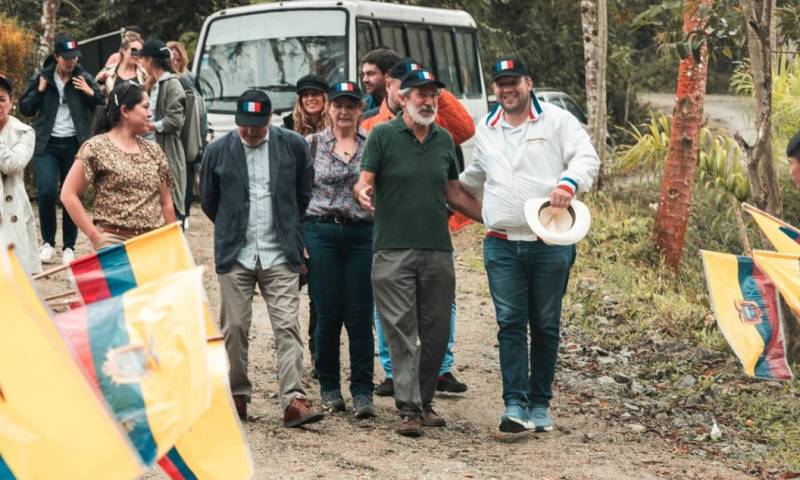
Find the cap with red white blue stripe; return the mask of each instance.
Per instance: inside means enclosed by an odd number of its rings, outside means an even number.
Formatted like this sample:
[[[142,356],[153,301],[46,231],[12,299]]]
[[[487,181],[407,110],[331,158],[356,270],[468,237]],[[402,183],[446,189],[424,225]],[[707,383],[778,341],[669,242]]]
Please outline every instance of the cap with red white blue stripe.
[[[81,52],[78,48],[78,43],[75,38],[68,35],[59,35],[54,41],[54,52],[59,56],[68,59],[81,56]]]
[[[261,90],[253,89],[244,92],[237,101],[237,107],[235,117],[235,122],[237,126],[263,127],[268,124],[271,113],[271,101],[267,93]]]
[[[430,84],[434,84],[439,88],[445,88],[444,83],[440,82],[429,70],[425,69],[412,70],[404,76],[401,83],[401,89],[417,87]]]
[[[358,101],[362,99],[362,93],[357,83],[350,81],[344,81],[331,84],[328,93],[328,100],[332,101],[337,98],[345,96],[350,97]]]
[[[493,80],[506,76],[520,77],[529,75],[527,68],[521,60],[514,58],[504,58],[506,59],[501,59],[496,62],[493,67]]]

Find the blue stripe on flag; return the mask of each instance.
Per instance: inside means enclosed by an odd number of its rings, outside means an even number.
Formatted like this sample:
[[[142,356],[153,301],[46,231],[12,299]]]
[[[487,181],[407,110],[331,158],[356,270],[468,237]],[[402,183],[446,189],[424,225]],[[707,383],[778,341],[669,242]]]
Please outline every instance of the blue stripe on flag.
[[[88,319],[89,334],[96,375],[101,390],[118,421],[123,425],[144,463],[149,466],[156,462],[157,447],[148,422],[146,408],[140,385],[136,383],[118,383],[113,380],[108,365],[106,365],[108,354],[115,349],[129,345],[130,341],[124,316],[123,296],[116,296],[99,302],[88,304],[86,312]]]
[[[109,290],[112,296],[120,295],[131,289],[136,287],[137,283],[132,270],[125,248],[124,244],[118,244],[99,251],[97,255],[105,275]]]
[[[745,301],[754,301],[758,306],[761,313],[761,319],[760,323],[754,325],[761,337],[765,347],[756,364],[754,370],[755,377],[771,378],[772,376],[766,356],[766,346],[769,345],[772,335],[772,331],[767,314],[766,306],[760,290],[756,281],[753,275],[754,263],[752,259],[748,257],[738,256],[738,278],[741,292]]]
[[[174,446],[167,454],[167,457],[171,460],[173,464],[183,476],[184,480],[197,480],[196,476],[188,466],[178,451]]]
[[[0,454],[0,480],[15,480],[16,478],[8,466]]]

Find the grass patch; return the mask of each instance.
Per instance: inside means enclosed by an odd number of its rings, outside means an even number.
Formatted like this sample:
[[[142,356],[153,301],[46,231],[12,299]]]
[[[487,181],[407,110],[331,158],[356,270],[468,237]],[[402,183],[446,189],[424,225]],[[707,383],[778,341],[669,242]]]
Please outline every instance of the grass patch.
[[[646,183],[589,194],[584,200],[592,211],[592,228],[587,239],[579,243],[577,260],[571,276],[569,292],[565,300],[565,324],[600,346],[610,350],[630,349],[637,351],[636,364],[643,377],[671,384],[687,373],[693,374],[699,381],[689,389],[679,390],[668,388],[658,393],[659,399],[704,395],[711,399],[702,407],[729,429],[731,437],[746,439],[749,445],[767,445],[766,452],[751,460],[763,471],[800,471],[800,387],[797,382],[785,383],[755,381],[747,378],[738,364],[730,361],[735,358],[716,325],[710,306],[699,251],[703,249],[732,253],[741,252],[730,201],[702,188],[695,191],[681,269],[677,275],[665,267],[653,248],[651,235],[659,193],[659,185]],[[667,354],[653,347],[653,337],[682,346]],[[698,360],[700,351],[708,352],[720,359],[713,365]],[[749,237],[755,248],[764,248],[754,227]],[[792,221],[795,212],[789,209],[786,220]]]

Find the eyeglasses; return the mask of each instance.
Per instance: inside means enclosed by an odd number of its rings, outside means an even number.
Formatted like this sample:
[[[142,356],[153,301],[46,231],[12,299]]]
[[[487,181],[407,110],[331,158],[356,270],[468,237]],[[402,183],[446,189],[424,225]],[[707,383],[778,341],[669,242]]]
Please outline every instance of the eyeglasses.
[[[141,51],[139,50],[141,49],[132,47],[129,49],[131,53],[135,53]]]

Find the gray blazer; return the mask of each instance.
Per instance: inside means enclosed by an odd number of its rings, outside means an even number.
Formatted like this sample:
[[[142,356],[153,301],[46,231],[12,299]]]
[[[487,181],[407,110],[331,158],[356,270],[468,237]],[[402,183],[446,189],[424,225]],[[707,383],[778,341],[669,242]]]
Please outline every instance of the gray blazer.
[[[214,242],[216,273],[223,274],[229,272],[235,263],[239,253],[244,246],[250,207],[249,180],[244,147],[236,129],[208,144],[203,156],[201,168],[201,206],[203,211],[215,225]],[[303,221],[311,196],[313,177],[313,161],[310,157],[307,144],[301,136],[285,129],[269,126],[269,170],[274,224],[283,252],[294,271],[298,271],[303,261]]]

